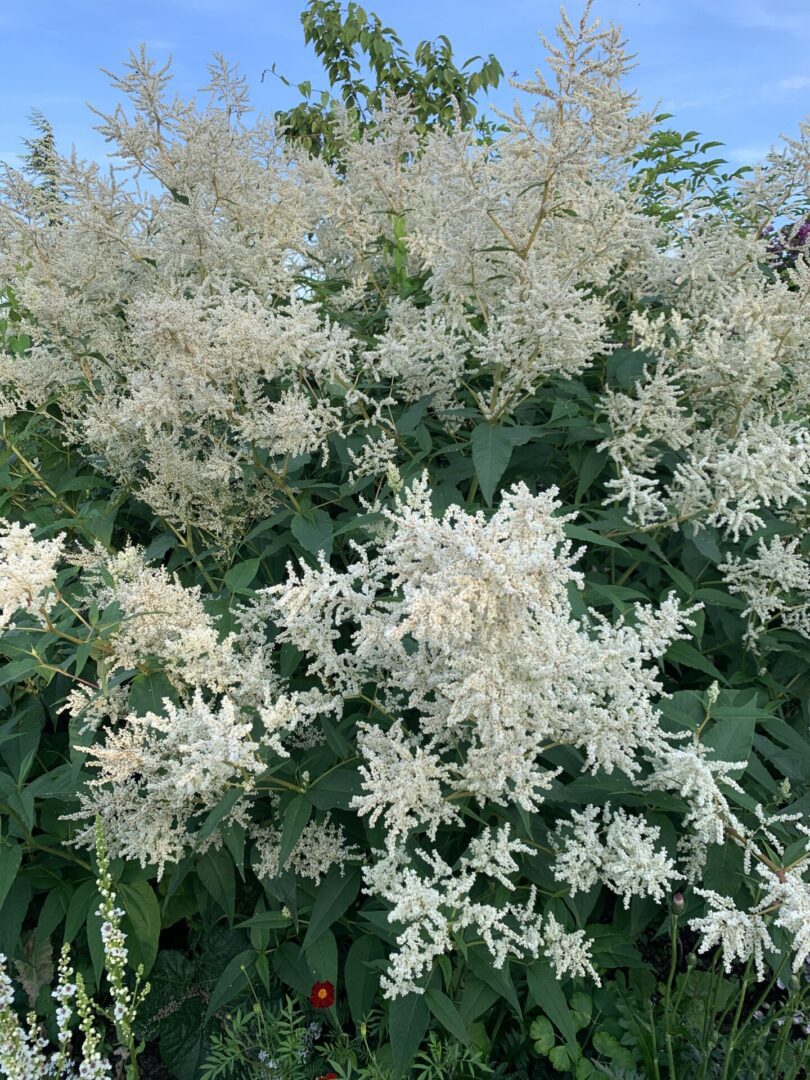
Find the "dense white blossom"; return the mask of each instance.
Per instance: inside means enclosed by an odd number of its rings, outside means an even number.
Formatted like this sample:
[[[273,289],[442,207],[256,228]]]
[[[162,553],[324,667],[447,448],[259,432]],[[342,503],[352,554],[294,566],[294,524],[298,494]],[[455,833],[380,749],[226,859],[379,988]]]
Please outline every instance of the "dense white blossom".
[[[52,601],[48,596],[55,583],[58,565],[63,555],[65,540],[61,535],[53,539],[35,540],[33,534],[36,528],[33,524],[21,526],[16,522],[0,521],[0,629],[7,627],[17,611],[28,611],[41,617]]]
[[[734,961],[745,962],[752,958],[758,979],[765,978],[765,952],[774,948],[764,918],[756,912],[746,912],[737,908],[732,899],[710,890],[696,889],[697,894],[707,899],[710,909],[706,916],[689,920],[689,926],[701,935],[698,951],[704,953],[716,945],[721,945],[725,971],[730,972]]]
[[[280,828],[273,826],[256,826],[252,834],[256,845],[255,872],[260,879],[272,879],[286,869],[291,869],[299,876],[310,879],[317,885],[333,866],[339,866],[344,873],[347,864],[357,861],[361,856],[358,847],[347,843],[343,827],[332,820],[328,813],[322,821],[312,820],[306,825],[284,864],[279,864],[282,836]]]
[[[629,814],[621,808],[612,811],[609,805],[601,809],[590,805],[582,811],[571,812],[570,823],[563,823],[557,834],[558,850],[553,869],[556,878],[567,883],[572,893],[588,890],[599,881],[623,898],[625,909],[633,896],[648,896],[660,902],[679,876],[665,849],[656,846],[660,839],[660,828],[648,823],[639,814]]]
[[[83,810],[72,816],[82,818],[96,814],[101,818],[112,854],[136,860],[143,865],[157,865],[160,873],[167,862],[177,861],[191,842],[187,827],[196,813],[213,807],[234,784],[250,787],[254,776],[263,768],[259,754],[259,745],[252,739],[252,724],[227,697],[215,706],[208,705],[198,689],[188,706],[177,706],[165,699],[162,713],[130,714],[122,727],[109,731],[104,742],[84,748],[99,771],[82,800]],[[78,842],[89,842],[94,831],[90,827],[78,836]]]
[[[138,52],[113,84],[126,103],[100,119],[117,168],[53,156],[59,200],[14,168],[0,181],[0,278],[14,291],[25,349],[0,354],[0,417],[15,423],[32,409],[97,470],[169,529],[186,561],[175,574],[133,546],[76,553],[71,607],[55,589],[66,541],[34,538],[34,527],[0,523],[0,631],[21,611],[50,628],[51,609],[105,612],[82,630],[97,683],[76,673],[65,707],[86,742],[76,748],[97,770],[81,795],[79,844],[91,844],[98,815],[114,856],[163,867],[224,840],[221,829],[236,823],[253,841],[256,874],[269,880],[287,868],[317,884],[329,870],[361,859],[338,820],[309,821],[282,867],[276,797],[254,806],[260,774],[269,786],[298,750],[321,749],[329,725],[347,720],[361,786],[349,805],[377,839],[362,869],[367,893],[385,904],[397,941],[383,984],[388,997],[423,989],[435,962],[468,933],[499,968],[512,957],[545,957],[558,975],[597,979],[585,933],[538,909],[538,890],[521,876],[526,861],[549,855],[531,837],[534,814],[551,827],[551,872],[571,894],[605,884],[627,907],[635,895],[661,901],[678,879],[699,883],[712,845],[739,844],[746,874],[758,863],[766,896],[746,912],[715,891],[698,889],[710,911],[692,922],[705,950],[720,944],[726,965],[750,959],[761,976],[772,924],[791,935],[798,966],[810,955],[810,902],[801,862],[783,870],[758,850],[760,839],[781,858],[786,849],[777,826],[800,821],[744,809],[737,762],[723,761],[694,733],[662,721],[663,657],[702,617],[663,588],[617,617],[587,608],[560,492],[514,484],[476,513],[460,504],[485,488],[475,450],[480,431],[541,457],[556,432],[579,454],[580,433],[610,470],[601,511],[626,518],[653,551],[666,528],[723,544],[722,581],[745,604],[749,644],[774,625],[810,636],[810,571],[803,547],[810,496],[809,262],[802,256],[782,272],[769,269],[769,230],[805,198],[810,172],[810,126],[734,189],[735,216],[672,185],[652,216],[631,163],[654,123],[624,83],[630,60],[618,30],[589,20],[563,17],[545,69],[513,85],[520,96],[493,144],[460,123],[423,132],[409,100],[388,99],[359,136],[345,110],[335,112],[343,149],[339,167],[294,149],[265,117],[252,120],[245,82],[218,60],[200,105],[172,94],[169,72]],[[360,491],[372,539],[290,567],[246,601],[206,567],[294,520],[292,536],[313,508],[335,519]],[[605,774],[634,792],[682,800],[676,855],[668,852],[655,819],[615,804],[558,814],[565,777],[578,770],[596,785]],[[9,982],[0,966],[0,1060],[33,1077],[43,1061],[37,1034],[11,1022]],[[81,1076],[108,1076],[80,976],[71,994],[64,973],[57,1017],[62,1042],[72,1009],[86,1038]],[[104,948],[117,971],[126,953],[117,910],[103,891]],[[172,694],[145,714],[133,706],[139,687],[159,672]],[[200,845],[200,821],[236,789],[237,803]],[[473,462],[431,493],[440,453]],[[448,854],[442,838],[474,819],[483,825]],[[301,682],[283,678],[283,649],[303,654]],[[278,785],[305,794],[315,780],[304,770]],[[321,487],[304,468],[341,471]],[[130,1022],[131,1003],[122,990],[116,1020]],[[200,569],[210,596],[183,578]],[[584,408],[566,433],[571,402]],[[721,691],[707,691],[707,721]]]
[[[749,618],[747,637],[752,643],[777,619],[786,627],[810,638],[810,561],[799,551],[800,539],[786,540],[776,535],[769,542],[759,540],[755,556],[746,558],[731,556],[719,568],[731,593],[739,594],[745,599],[746,607],[743,614]]]

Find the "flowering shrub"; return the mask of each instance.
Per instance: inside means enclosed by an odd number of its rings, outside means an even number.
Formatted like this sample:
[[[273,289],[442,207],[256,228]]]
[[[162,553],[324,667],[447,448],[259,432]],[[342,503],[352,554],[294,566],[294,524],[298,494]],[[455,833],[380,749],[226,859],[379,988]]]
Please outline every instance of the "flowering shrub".
[[[673,1000],[682,1000],[677,934],[669,970],[656,967],[656,938],[679,924],[696,959],[685,975],[741,976],[740,1008],[724,1031],[723,1076],[741,1053],[748,982],[763,981],[765,1009],[810,959],[810,884],[807,880],[810,434],[807,427],[810,264],[784,221],[807,221],[810,126],[757,169],[712,188],[713,164],[689,171],[622,83],[629,63],[619,32],[586,15],[575,25],[564,16],[543,73],[514,86],[523,98],[497,128],[476,124],[470,96],[449,112],[413,97],[372,95],[370,115],[343,98],[302,146],[303,109],[278,122],[251,118],[246,83],[220,60],[211,69],[205,106],[171,96],[168,72],[137,53],[115,83],[126,103],[100,121],[117,169],[46,155],[47,182],[9,170],[0,203],[0,277],[7,284],[0,381],[6,521],[0,528],[0,648],[4,654],[0,803],[7,822],[0,852],[0,949],[93,928],[95,886],[86,855],[101,821],[129,945],[128,959],[155,974],[152,1012],[142,1022],[177,1077],[197,1077],[207,1054],[207,1032],[251,986],[279,1003],[282,987],[366,1036],[373,1019],[378,1068],[405,1075],[430,1028],[525,1076],[530,1052],[582,1077],[605,1064],[673,1069],[687,1038],[675,1030]],[[663,1041],[629,1062],[628,1005],[633,993],[663,1001]],[[608,1019],[588,1058],[576,1038],[594,1014],[588,991]],[[523,1026],[495,1046],[528,1008],[542,1011],[529,1039]],[[381,28],[352,9],[368,45]],[[99,960],[90,943],[85,980],[98,983]]]

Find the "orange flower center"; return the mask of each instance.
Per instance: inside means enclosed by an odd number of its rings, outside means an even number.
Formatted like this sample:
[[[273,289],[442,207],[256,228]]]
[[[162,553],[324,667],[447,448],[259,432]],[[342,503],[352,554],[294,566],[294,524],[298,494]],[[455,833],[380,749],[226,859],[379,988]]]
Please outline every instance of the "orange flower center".
[[[317,991],[317,995],[320,1000],[324,1000],[327,996],[327,992],[323,987]]]

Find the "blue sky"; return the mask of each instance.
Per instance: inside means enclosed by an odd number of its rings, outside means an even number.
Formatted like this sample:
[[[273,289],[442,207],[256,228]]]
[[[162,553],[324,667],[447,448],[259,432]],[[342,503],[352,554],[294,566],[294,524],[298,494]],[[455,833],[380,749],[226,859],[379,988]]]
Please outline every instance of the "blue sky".
[[[103,159],[106,145],[92,129],[94,120],[85,103],[105,108],[115,102],[101,67],[118,71],[129,50],[143,41],[158,60],[173,55],[178,91],[186,96],[205,82],[205,64],[215,50],[240,65],[250,79],[257,108],[268,112],[290,101],[289,93],[273,78],[260,83],[261,72],[273,62],[291,78],[323,85],[316,59],[305,47],[298,18],[301,0],[0,0],[0,38],[3,44],[0,71],[0,159],[13,160],[28,129],[27,114],[36,106],[52,120],[62,151],[75,145],[80,156]],[[675,113],[678,128],[692,128],[726,144],[724,154],[734,165],[759,158],[781,133],[796,134],[798,121],[810,113],[810,0],[597,0],[596,14],[622,24],[638,61],[630,77],[645,103]],[[535,30],[551,31],[556,21],[557,0],[367,0],[366,5],[400,33],[408,47],[444,32],[450,37],[459,58],[493,51],[507,70],[529,75],[542,56]],[[492,98],[500,107],[508,106],[513,92],[505,86]],[[580,6],[571,3],[568,10],[578,15]]]

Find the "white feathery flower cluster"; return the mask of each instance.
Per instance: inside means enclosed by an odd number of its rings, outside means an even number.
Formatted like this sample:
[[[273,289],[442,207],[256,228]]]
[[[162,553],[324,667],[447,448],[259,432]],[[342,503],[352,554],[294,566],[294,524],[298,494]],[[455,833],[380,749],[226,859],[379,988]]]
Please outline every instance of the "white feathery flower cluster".
[[[26,611],[41,619],[52,601],[49,597],[55,583],[58,565],[64,554],[65,537],[61,536],[46,540],[34,540],[35,525],[31,524],[22,526],[17,522],[0,521],[0,629],[7,627],[17,612]]]
[[[234,783],[249,789],[254,776],[263,769],[258,743],[253,740],[251,723],[226,696],[216,708],[207,703],[198,689],[188,706],[176,706],[166,699],[163,703],[164,714],[128,715],[123,726],[107,732],[104,743],[82,748],[100,772],[82,798],[82,811],[70,816],[76,820],[99,815],[113,856],[135,859],[142,865],[157,865],[160,874],[167,862],[177,861],[192,841],[187,827],[195,815],[214,806]],[[80,831],[76,842],[86,844],[93,841],[93,827]]]
[[[207,613],[201,599],[199,586],[185,587],[162,567],[149,567],[140,548],[129,546],[111,556],[91,557],[91,565],[85,577],[87,584],[93,586],[97,601],[102,607],[114,603],[120,608],[121,618],[111,638],[112,653],[107,662],[110,671],[120,668],[133,669],[149,658],[158,659],[168,678],[181,690],[203,687],[215,693],[229,690],[237,680],[238,663],[234,651],[234,637],[220,641],[214,618]]]
[[[347,864],[358,861],[362,857],[360,850],[355,846],[347,843],[343,827],[333,821],[328,812],[323,820],[308,822],[283,866],[279,863],[281,844],[281,830],[275,826],[255,826],[251,834],[256,844],[255,871],[260,880],[274,878],[285,869],[290,869],[300,876],[312,880],[317,886],[333,866],[338,866],[343,874]]]
[[[355,483],[360,479],[367,476],[377,477],[386,475],[391,464],[397,460],[398,448],[396,441],[388,435],[384,434],[376,438],[369,438],[365,440],[359,450],[355,451],[349,448],[348,453],[352,463],[352,469],[349,475],[350,482]]]
[[[398,950],[390,958],[390,965],[383,977],[383,987],[388,998],[421,991],[436,958],[453,949],[453,935],[471,927],[484,940],[496,968],[501,968],[509,956],[536,957],[545,949],[559,974],[589,974],[598,981],[589,959],[589,947],[581,931],[568,935],[551,915],[545,920],[535,911],[536,895],[533,886],[526,901],[510,901],[505,899],[515,888],[512,876],[520,870],[515,855],[531,854],[533,849],[511,837],[509,825],[477,836],[453,868],[434,851],[419,850],[412,856],[400,848],[390,849],[364,871],[367,890],[392,904],[388,921],[405,926],[396,939]],[[474,895],[476,884],[487,880],[498,883],[505,892],[495,904]]]
[[[364,360],[375,380],[389,380],[402,400],[413,402],[429,394],[438,408],[450,404],[463,378],[469,355],[469,333],[462,320],[449,308],[439,304],[418,307],[411,301],[393,298],[388,306],[386,328],[375,338],[373,348],[365,351]]]
[[[810,560],[800,552],[800,538],[786,539],[777,535],[769,541],[758,540],[756,556],[744,558],[732,555],[718,567],[730,592],[743,596],[747,605],[743,613],[749,620],[746,638],[752,645],[777,619],[784,628],[792,629],[806,637],[810,637]]]
[[[102,118],[102,129],[120,163],[108,177],[90,163],[53,156],[59,186],[71,199],[45,207],[39,187],[11,169],[0,192],[5,208],[0,276],[12,283],[34,345],[23,356],[0,360],[0,391],[5,414],[56,399],[69,436],[176,527],[199,526],[219,542],[230,543],[250,517],[263,514],[276,502],[289,456],[330,453],[329,434],[350,436],[363,422],[369,382],[393,402],[426,399],[438,420],[457,428],[469,375],[479,382],[473,397],[484,417],[503,417],[549,377],[575,377],[607,346],[611,275],[655,257],[660,231],[634,192],[626,162],[653,122],[621,84],[630,60],[617,29],[583,19],[576,27],[564,17],[559,28],[563,46],[551,51],[552,76],[515,84],[527,102],[504,119],[497,154],[464,125],[422,133],[407,101],[390,100],[362,139],[346,138],[344,166],[339,173],[322,160],[295,153],[264,118],[248,126],[246,87],[236,74],[218,63],[204,107],[171,95],[169,68],[159,68],[141,51],[113,85],[130,105]],[[427,281],[421,300],[386,297],[385,318],[371,342],[330,321],[305,283],[331,277],[343,283],[331,299],[333,309],[357,307],[387,274],[386,243],[393,243],[408,274]],[[150,175],[149,192],[129,180]]]
[[[693,433],[694,422],[680,402],[680,391],[675,373],[662,361],[654,366],[645,368],[643,379],[636,383],[634,396],[608,389],[603,396],[602,404],[613,433],[610,439],[598,445],[600,450],[608,449],[620,468],[631,474],[642,473],[656,465],[662,447],[679,450],[689,446]]]
[[[735,540],[762,526],[764,508],[778,515],[806,505],[810,489],[810,443],[802,417],[810,400],[810,381],[806,362],[810,339],[805,311],[810,288],[810,272],[802,260],[786,275],[763,275],[762,266],[768,259],[767,241],[760,231],[742,232],[721,215],[687,216],[677,247],[664,249],[644,266],[650,288],[668,304],[667,314],[631,314],[632,346],[646,357],[645,372],[632,393],[607,392],[603,401],[613,433],[604,444],[618,465],[619,476],[611,482],[613,501],[624,503],[630,520],[644,527],[694,521],[696,526],[714,525]]]
[[[560,979],[580,976],[589,978],[598,986],[602,985],[592,962],[589,943],[583,930],[567,932],[559,921],[550,913],[546,919],[543,937],[543,947],[551,965]]]
[[[622,898],[627,909],[633,896],[647,896],[659,902],[664,899],[672,883],[678,880],[679,875],[664,848],[656,846],[660,839],[660,828],[646,822],[641,815],[628,813],[621,808],[613,810],[607,805],[602,808],[590,805],[581,811],[572,811],[569,821],[560,823],[554,835],[556,854],[553,870],[555,877],[568,885],[572,893],[587,891],[600,881]]]
[[[730,773],[746,768],[746,762],[728,762],[712,758],[704,745],[696,741],[684,747],[672,746],[654,760],[651,774],[643,781],[643,787],[652,790],[676,792],[686,801],[688,809],[683,819],[683,831],[679,841],[679,851],[684,861],[684,876],[691,881],[698,877],[704,865],[708,849],[711,845],[724,843],[727,829],[732,829],[741,839],[747,836],[748,831],[732,808],[720,785],[737,792],[743,791]]]
[[[455,815],[445,798],[453,792],[470,791],[478,800],[537,807],[555,772],[542,764],[543,743],[563,742],[583,749],[587,768],[621,769],[631,775],[641,768],[637,756],[665,745],[651,700],[661,689],[657,673],[646,664],[652,641],[657,650],[681,634],[685,612],[674,618],[674,599],[660,612],[667,625],[642,610],[639,627],[611,626],[598,618],[586,626],[573,619],[566,586],[578,579],[553,490],[533,497],[522,484],[506,493],[491,519],[451,506],[439,521],[432,516],[426,486],[417,483],[386,515],[393,529],[376,554],[360,551],[358,561],[341,574],[324,564],[318,570],[306,567],[273,590],[280,641],[289,641],[310,657],[310,671],[342,694],[356,694],[367,681],[376,682],[381,714],[394,717],[405,708],[419,712],[419,731],[408,731],[399,723],[364,725],[359,736],[366,761],[362,812],[383,817],[393,840],[421,822],[432,830]],[[343,624],[354,624],[351,650],[336,649]]]
[[[722,949],[725,971],[730,972],[734,961],[746,962],[752,958],[758,980],[765,977],[764,951],[774,948],[764,918],[756,912],[746,912],[738,909],[731,898],[723,896],[712,890],[698,889],[694,891],[707,900],[710,907],[709,913],[705,917],[691,919],[688,925],[702,936],[697,951],[703,953],[719,944]]]
[[[267,746],[280,758],[290,757],[289,750],[285,744],[293,740],[300,746],[302,739],[308,741],[314,735],[317,718],[336,711],[340,705],[339,700],[316,689],[300,692],[274,694],[268,688],[263,703],[257,708],[263,729],[261,739],[262,744]],[[315,742],[320,741],[316,735]]]
[[[785,930],[788,935],[794,955],[793,962],[793,972],[804,970],[810,953],[810,884],[801,877],[803,867],[775,872],[766,866],[759,864],[758,869],[766,884],[767,892],[758,905],[760,912],[776,909],[774,920],[775,925]]]
[[[451,506],[439,520],[433,517],[425,480],[403,490],[393,510],[382,510],[390,526],[377,547],[357,548],[357,560],[340,574],[325,563],[291,572],[287,582],[267,590],[281,642],[289,642],[306,654],[310,669],[335,695],[350,698],[374,683],[373,717],[357,725],[363,790],[352,802],[357,812],[384,826],[386,852],[366,874],[370,890],[397,903],[396,911],[427,910],[434,896],[447,894],[453,872],[437,855],[424,856],[435,877],[426,882],[407,853],[409,838],[422,830],[435,841],[440,829],[459,820],[457,798],[535,810],[558,772],[544,760],[544,746],[562,743],[582,750],[585,769],[617,769],[632,777],[672,750],[653,703],[662,688],[651,661],[683,634],[688,615],[671,596],[659,609],[637,608],[634,621],[613,626],[592,614],[580,622],[571,613],[568,585],[579,581],[554,490],[533,496],[522,484],[503,494],[500,506],[490,518]],[[673,874],[671,862],[653,846],[658,833],[617,811],[606,824],[605,871],[620,895],[629,896],[633,874],[644,893],[658,897]],[[419,926],[413,924],[398,975],[391,974],[390,988],[416,985],[413,965],[426,963]],[[464,890],[477,873],[504,883],[512,868],[507,859],[499,869],[476,845],[465,860]],[[446,949],[449,932],[446,918],[434,913],[431,934],[437,954]],[[509,918],[521,921],[525,939],[541,933],[510,907]],[[517,929],[501,929],[492,942],[513,942]],[[480,932],[489,918],[481,908],[476,917]],[[347,624],[352,626],[350,649],[342,643]]]

